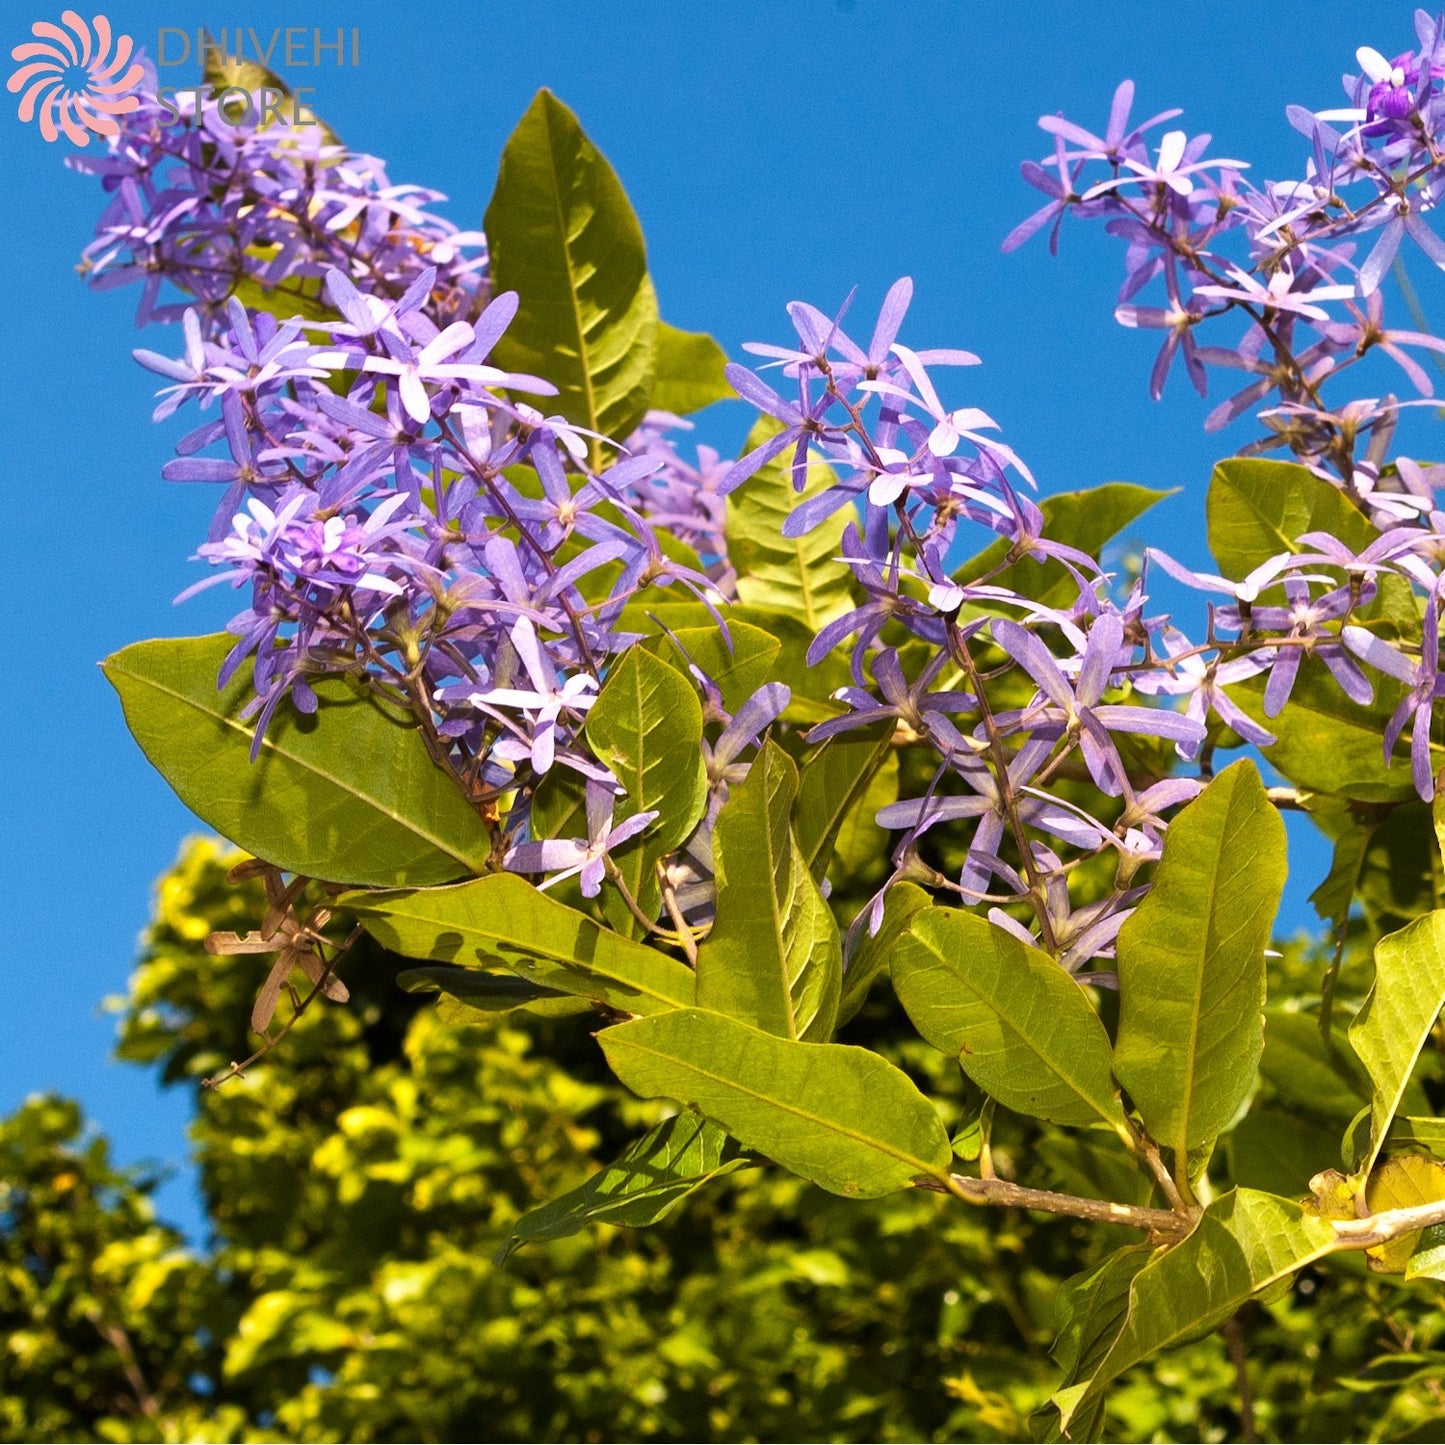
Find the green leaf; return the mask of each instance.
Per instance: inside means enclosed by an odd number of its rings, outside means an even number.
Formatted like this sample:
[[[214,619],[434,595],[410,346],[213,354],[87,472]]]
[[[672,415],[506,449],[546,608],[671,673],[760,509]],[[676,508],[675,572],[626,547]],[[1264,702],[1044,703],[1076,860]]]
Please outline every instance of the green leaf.
[[[892,721],[886,721],[830,736],[803,760],[795,818],[795,831],[801,852],[819,882],[826,874],[836,840],[845,818],[865,793],[890,752],[894,730]]]
[[[1238,1189],[1220,1197],[1206,1209],[1192,1233],[1177,1245],[1156,1255],[1134,1278],[1130,1287],[1128,1313],[1123,1328],[1089,1379],[1061,1390],[1056,1396],[1065,1426],[1125,1370],[1158,1352],[1223,1323],[1247,1299],[1331,1252],[1336,1239],[1330,1222],[1307,1214],[1297,1203],[1262,1192]]]
[[[1217,464],[1211,478],[1206,504],[1209,546],[1223,575],[1239,581],[1270,557],[1307,550],[1297,539],[1305,532],[1327,531],[1353,550],[1362,550],[1379,534],[1363,513],[1338,489],[1300,465],[1272,460],[1233,458]]]
[[[904,933],[915,914],[931,904],[931,897],[924,889],[913,883],[905,881],[896,884],[888,890],[885,900],[883,917],[876,935],[868,935],[865,925],[859,925],[863,930],[852,955],[846,963],[838,1020],[840,1027],[854,1017],[862,1006],[874,979],[888,967],[898,938]]]
[[[326,881],[381,886],[437,884],[483,871],[491,848],[487,832],[453,780],[433,764],[410,715],[343,679],[323,679],[314,684],[320,707],[311,718],[282,707],[266,732],[257,762],[249,761],[255,726],[237,716],[251,692],[247,667],[219,693],[214,680],[236,638],[222,634],[205,637],[146,641],[124,648],[101,665],[120,697],[128,726],[147,757],[196,816],[240,847],[290,872]]]
[[[716,921],[697,958],[697,1004],[789,1039],[827,1039],[836,1021],[841,983],[841,946],[835,921],[792,836],[789,817],[797,788],[797,769],[780,747],[768,740],[755,759],[745,780],[734,786],[716,821],[713,843],[717,896]]]
[[[693,664],[716,685],[729,712],[736,713],[757,690],[771,679],[782,645],[776,637],[761,628],[743,622],[729,620],[727,635],[715,625],[680,628],[648,637],[642,645],[646,650],[682,671]]]
[[[875,821],[880,810],[899,801],[900,750],[890,747],[881,766],[873,774],[863,792],[845,814],[834,840],[833,853],[836,877],[855,889],[862,880],[880,880],[889,869],[890,834]]]
[[[780,1038],[716,1014],[687,1010],[610,1028],[598,1036],[610,1066],[622,1082],[642,1097],[667,1097],[692,1106],[718,1122],[744,1146],[834,1193],[859,1198],[878,1197],[908,1186],[918,1176],[946,1179],[951,1156],[947,1133],[933,1107],[901,1071],[870,1050],[844,1045],[806,1043]]]
[[[564,838],[583,838],[588,835],[585,814],[585,779],[570,768],[554,766],[542,777],[534,793],[529,819],[529,830],[532,838],[540,840]]]
[[[1063,1283],[1057,1301],[1058,1334],[1050,1351],[1064,1374],[1056,1395],[1092,1378],[1117,1339],[1127,1318],[1130,1286],[1155,1252],[1149,1244],[1137,1243],[1113,1251],[1101,1264]],[[1034,1415],[1042,1429],[1036,1438],[1059,1441],[1059,1411],[1052,1404]],[[1099,1420],[1086,1421],[1076,1415],[1071,1421],[1070,1440],[1096,1439]]]
[[[1417,1145],[1437,1155],[1445,1155],[1445,1117],[1395,1117],[1390,1126],[1386,1142],[1388,1146],[1397,1147],[1412,1144]]]
[[[1262,1190],[1287,1197],[1303,1197],[1310,1193],[1310,1182],[1320,1171],[1321,1161],[1332,1157],[1338,1150],[1339,1129],[1279,1108],[1254,1108],[1231,1130],[1227,1142],[1231,1181],[1237,1185]]]
[[[1349,1029],[1349,1038],[1372,1083],[1370,1147],[1357,1172],[1364,1176],[1373,1168],[1392,1120],[1402,1100],[1416,1062],[1445,1003],[1445,910],[1437,910],[1378,942],[1375,951],[1375,978],[1369,995]]]
[[[1318,798],[1311,801],[1310,816],[1326,835],[1335,839],[1335,859],[1330,876],[1315,894],[1338,909],[1332,922],[1347,916],[1351,905],[1358,903],[1376,937],[1396,931],[1431,910],[1445,905],[1445,870],[1435,835],[1429,806],[1414,796],[1386,808],[1360,809],[1337,800]]]
[[[1095,556],[1111,539],[1172,492],[1148,489],[1134,484],[1114,482],[1071,492],[1057,493],[1039,501],[1044,516],[1043,537],[1061,541]],[[1071,600],[1077,594],[1077,585],[1068,571],[1059,561],[1024,558],[1012,563],[991,580],[991,585],[1017,590],[1044,606]],[[975,581],[1007,560],[1012,543],[1000,539],[961,567],[957,575],[960,581]]]
[[[1227,1126],[1252,1086],[1264,1043],[1265,952],[1287,870],[1284,828],[1251,762],[1240,762],[1221,774],[1172,821],[1151,892],[1122,928],[1118,945],[1120,1015],[1113,1068],[1156,1140],[1173,1148],[1182,1167],[1189,1151],[1208,1144]]]
[[[791,476],[791,451],[787,450],[769,463],[727,498],[727,530],[730,558],[738,572],[737,596],[745,604],[775,607],[798,618],[814,632],[853,607],[853,571],[838,558],[842,534],[857,514],[847,505],[801,538],[783,537],[782,526],[795,507],[838,480],[827,465],[810,460],[804,492],[794,492]],[[766,417],[754,426],[744,444],[745,453],[779,431],[779,424]]]
[[[693,973],[684,963],[606,929],[584,915],[553,900],[516,875],[496,873],[453,888],[345,895],[344,904],[384,946],[407,957],[467,967],[501,968],[542,987],[592,999],[629,1014],[648,1015],[691,1006],[695,995]]]
[[[654,383],[658,314],[640,226],[625,193],[609,163],[584,134],[574,114],[546,89],[539,91],[503,150],[496,186],[485,215],[493,293],[516,290],[521,308],[494,353],[501,368],[544,376],[560,389],[546,404],[572,422],[621,441],[635,428],[650,404]],[[600,446],[593,442],[593,464],[600,462]]]
[[[633,1144],[613,1163],[577,1188],[520,1216],[494,1261],[500,1265],[522,1244],[568,1237],[598,1223],[637,1228],[660,1222],[682,1201],[707,1183],[753,1163],[745,1157],[727,1157],[730,1141],[724,1130],[696,1114],[687,1111],[662,1122]]]
[[[1341,927],[1348,917],[1366,862],[1372,827],[1359,820],[1346,816],[1342,830],[1335,836],[1330,869],[1326,877],[1310,895],[1310,902],[1323,922]]]
[[[461,1000],[476,1010],[504,1012],[544,998],[567,997],[562,991],[544,987],[509,973],[495,973],[447,965],[436,964],[400,971],[395,982],[406,992],[416,994],[439,992]]]
[[[1404,1276],[1407,1281],[1424,1278],[1445,1282],[1445,1223],[1426,1228],[1412,1238],[1412,1249],[1404,1269]]]
[[[626,886],[645,912],[655,913],[661,899],[654,864],[684,841],[701,818],[706,801],[707,780],[700,747],[703,726],[701,706],[693,686],[678,670],[640,648],[631,648],[611,670],[585,724],[585,737],[597,758],[609,767],[625,791],[614,816],[618,823],[639,812],[656,810],[659,816],[640,834],[611,855]],[[632,930],[636,922],[609,890],[613,925]]]
[[[922,1037],[945,1053],[957,1056],[964,1072],[991,1098],[1017,1112],[1063,1124],[1085,1126],[1104,1121],[1123,1133],[1126,1126],[1110,1073],[1110,1046],[1104,1027],[1083,989],[1052,958],[986,920],[960,909],[933,907],[916,912],[895,946],[891,968],[895,990]]]
[[[655,376],[650,404],[653,409],[684,415],[698,411],[717,401],[732,398],[736,395],[724,376],[727,355],[710,335],[681,330],[659,321],[656,343]]]
[[[783,719],[807,725],[838,715],[843,710],[832,694],[851,681],[846,657],[834,651],[810,667],[805,658],[813,636],[807,625],[796,616],[773,607],[733,604],[723,611],[729,628],[740,622],[767,632],[781,645],[771,678],[789,685],[793,699]],[[660,632],[663,627],[674,629],[717,627],[717,623],[702,603],[649,600],[646,604],[634,602],[624,609],[619,626],[646,636]]]
[[[1290,1106],[1323,1119],[1338,1127],[1352,1119],[1368,1096],[1368,1085],[1348,1040],[1337,1032],[1327,1050],[1316,1016],[1271,1009],[1267,1011],[1264,1048],[1259,1071],[1276,1096]]]

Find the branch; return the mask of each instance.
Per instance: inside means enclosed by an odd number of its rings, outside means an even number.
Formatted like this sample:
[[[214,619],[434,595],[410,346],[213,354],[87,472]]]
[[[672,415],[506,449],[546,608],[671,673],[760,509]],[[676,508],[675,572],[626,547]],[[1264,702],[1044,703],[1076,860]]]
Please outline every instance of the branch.
[[[1435,1225],[1445,1223],[1445,1199],[1422,1204],[1390,1210],[1356,1219],[1331,1221],[1340,1247],[1347,1250],[1367,1249]]]
[[[925,1176],[914,1181],[918,1187],[952,1195],[966,1203],[1030,1209],[1100,1222],[1126,1225],[1156,1236],[1180,1237],[1193,1227],[1194,1218],[1171,1211],[1086,1198],[1022,1186],[998,1178],[984,1179],[954,1174],[946,1181]]]

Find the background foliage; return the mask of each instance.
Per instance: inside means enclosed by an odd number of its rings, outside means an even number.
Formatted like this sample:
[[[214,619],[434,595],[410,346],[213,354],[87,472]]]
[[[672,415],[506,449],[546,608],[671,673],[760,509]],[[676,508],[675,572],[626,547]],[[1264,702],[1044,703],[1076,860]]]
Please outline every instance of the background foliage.
[[[493,1260],[522,1212],[579,1183],[659,1115],[611,1082],[585,1020],[514,1015],[442,1023],[436,1006],[396,990],[398,960],[373,947],[350,966],[351,1004],[310,1011],[261,1066],[214,1092],[196,1085],[244,1050],[249,1013],[267,961],[203,953],[211,929],[245,929],[260,905],[256,883],[228,888],[219,845],[199,840],[159,883],[154,921],[121,1014],[120,1057],[196,1094],[193,1141],[211,1238],[190,1245],[151,1215],[146,1175],[116,1169],[73,1103],[33,1098],[0,1128],[0,1432],[8,1439],[1012,1440],[1057,1382],[1046,1357],[1062,1282],[1128,1239],[1083,1223],[968,1208],[914,1190],[862,1203],[834,1197],[776,1171],[743,1170],[713,1184],[658,1226],[638,1232],[607,1225]],[[1359,1256],[1337,1256],[1239,1317],[1258,1434],[1265,1439],[1441,1440],[1445,1321],[1438,1283],[1371,1276]],[[1217,1332],[1138,1368],[1109,1397],[1109,1434],[1135,1440],[1239,1439],[1240,1399],[1229,1339]],[[1320,1064],[1314,1019],[1291,1015],[1303,1027],[1272,1027],[1263,1085],[1291,1110],[1305,1096],[1322,1137],[1358,1107],[1358,1088]],[[1112,1157],[1056,1130],[1015,1119],[995,1130],[995,1153],[1026,1182],[1100,1194]],[[843,1036],[875,1046],[963,1116],[969,1105],[948,1059],[923,1044],[880,990]],[[1225,1151],[1244,1182],[1300,1190],[1266,1100]],[[1318,963],[1292,949],[1276,979],[1317,977]]]

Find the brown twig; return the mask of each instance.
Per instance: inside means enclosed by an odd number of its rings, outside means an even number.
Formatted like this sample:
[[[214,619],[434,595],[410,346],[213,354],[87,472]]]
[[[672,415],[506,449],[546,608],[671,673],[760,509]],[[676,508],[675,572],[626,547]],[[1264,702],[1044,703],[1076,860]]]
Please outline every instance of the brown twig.
[[[1106,1223],[1120,1224],[1139,1229],[1156,1238],[1179,1238],[1190,1230],[1194,1220],[1176,1212],[1075,1196],[1022,1186],[998,1178],[984,1179],[954,1174],[946,1178],[922,1177],[914,1181],[919,1188],[950,1194],[966,1203],[1022,1208]]]

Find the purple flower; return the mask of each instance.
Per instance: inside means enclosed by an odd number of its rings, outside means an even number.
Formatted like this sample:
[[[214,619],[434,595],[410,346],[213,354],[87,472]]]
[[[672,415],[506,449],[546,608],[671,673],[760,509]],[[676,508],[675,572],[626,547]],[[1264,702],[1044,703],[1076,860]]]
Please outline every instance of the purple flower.
[[[1127,184],[1140,182],[1166,186],[1178,196],[1189,197],[1195,188],[1191,176],[1211,168],[1236,171],[1248,169],[1248,162],[1225,159],[1202,160],[1197,158],[1211,139],[1208,135],[1197,136],[1191,141],[1182,130],[1166,132],[1161,141],[1155,164],[1126,155],[1120,157],[1120,163],[1133,174],[1119,176],[1097,184],[1084,193],[1083,200],[1090,201]]]
[[[594,676],[577,672],[558,685],[556,664],[543,650],[531,620],[521,616],[511,625],[511,643],[533,685],[532,689],[501,686],[471,694],[470,702],[478,709],[505,722],[511,721],[501,709],[518,709],[526,716],[531,735],[524,752],[539,775],[548,772],[555,757],[557,729],[566,714],[584,715],[596,701],[598,684]]]
[[[514,872],[527,873],[545,872],[552,875],[539,887],[544,889],[578,874],[583,895],[589,898],[596,897],[600,890],[608,855],[627,841],[642,832],[658,815],[655,810],[639,812],[613,827],[614,795],[606,785],[590,780],[585,789],[585,806],[588,829],[587,839],[561,839],[525,842],[512,847],[503,858],[504,866]]]
[[[1384,754],[1387,764],[1391,761],[1395,746],[1407,720],[1413,719],[1411,743],[1412,776],[1417,793],[1426,803],[1434,800],[1435,786],[1430,754],[1430,731],[1435,699],[1445,694],[1439,671],[1439,607],[1437,591],[1432,590],[1427,599],[1421,634],[1421,652],[1418,659],[1412,659],[1360,626],[1346,626],[1342,632],[1344,644],[1374,668],[1407,684],[1410,689],[1388,722],[1384,736]]]
[[[1134,676],[1133,687],[1146,695],[1187,696],[1186,718],[1202,727],[1211,710],[1245,740],[1262,748],[1275,743],[1275,736],[1256,723],[1224,692],[1225,687],[1260,673],[1273,661],[1270,649],[1228,662],[1208,661],[1173,626],[1161,629],[1166,652],[1171,661],[1169,668]],[[1177,750],[1184,759],[1197,757],[1199,742],[1178,743]]]
[[[431,418],[432,402],[426,390],[426,383],[445,387],[462,378],[486,385],[516,386],[520,380],[494,367],[446,360],[472,345],[475,333],[468,323],[455,321],[419,350],[413,351],[408,342],[387,332],[378,333],[390,356],[366,356],[363,370],[394,376],[403,406],[414,421],[422,425]]]
[[[741,398],[781,425],[781,429],[733,463],[721,482],[719,490],[725,495],[790,447],[794,450],[790,468],[795,488],[801,492],[806,482],[807,449],[811,441],[827,434],[822,419],[833,403],[826,390],[811,399],[805,394],[799,404],[788,402],[747,368],[729,362],[725,372],[727,379]]]
[[[1007,800],[992,768],[976,757],[966,754],[951,759],[947,775],[957,776],[972,792],[960,795],[931,793],[886,806],[875,815],[878,825],[891,830],[908,829],[907,848],[936,823],[965,818],[978,819],[961,874],[959,887],[972,902],[984,897],[991,873],[1012,882],[1011,872],[998,862],[998,849],[1008,827]],[[1033,738],[1008,762],[1008,778],[1020,821],[1087,850],[1101,843],[1108,830],[1044,796],[1023,795],[1024,788],[1051,753],[1051,743]]]
[[[1116,666],[1127,663],[1132,647],[1123,652],[1124,621],[1113,612],[1100,616],[1091,627],[1078,666],[1077,682],[1071,686],[1053,655],[1032,631],[1007,619],[994,619],[991,630],[997,643],[1030,675],[1041,691],[1024,712],[999,717],[999,725],[1026,730],[1035,738],[1077,738],[1095,786],[1109,795],[1119,795],[1125,786],[1126,773],[1111,734],[1115,731],[1167,738],[1195,750],[1205,737],[1201,720],[1162,709],[1100,703]]]

